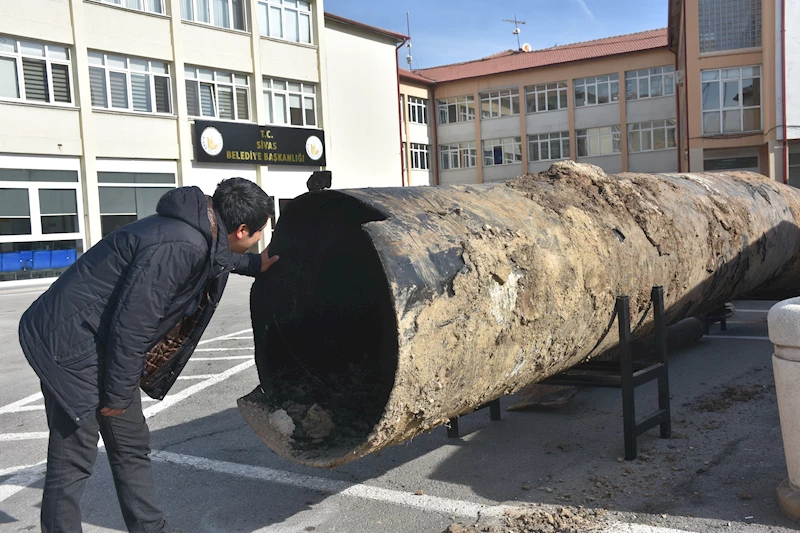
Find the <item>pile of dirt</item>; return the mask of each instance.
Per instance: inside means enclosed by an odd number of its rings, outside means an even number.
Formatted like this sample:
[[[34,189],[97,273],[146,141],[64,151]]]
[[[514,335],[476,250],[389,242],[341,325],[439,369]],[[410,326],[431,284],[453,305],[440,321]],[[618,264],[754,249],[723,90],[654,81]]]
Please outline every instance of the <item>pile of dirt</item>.
[[[441,533],[586,533],[603,529],[609,523],[604,509],[589,509],[582,507],[571,507],[541,508],[534,505],[513,509],[506,512],[499,526],[475,524],[471,525],[452,524]]]
[[[724,386],[722,389],[713,391],[700,397],[694,407],[695,410],[703,412],[719,412],[727,410],[735,403],[746,403],[761,397],[767,390],[766,386],[759,384],[753,385],[744,385]]]

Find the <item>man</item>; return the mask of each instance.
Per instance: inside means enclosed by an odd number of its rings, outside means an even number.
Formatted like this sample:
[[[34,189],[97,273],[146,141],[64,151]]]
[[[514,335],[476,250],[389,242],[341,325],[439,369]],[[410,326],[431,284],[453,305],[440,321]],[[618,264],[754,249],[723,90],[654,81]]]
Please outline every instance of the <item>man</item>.
[[[27,359],[41,380],[50,435],[40,523],[44,533],[81,532],[80,498],[97,456],[98,431],[103,437],[125,523],[130,533],[164,533],[172,531],[155,502],[148,429],[142,412],[140,387],[153,397],[164,398],[193,351],[220,300],[229,271],[253,277],[267,270],[279,257],[244,253],[259,241],[263,227],[275,210],[271,198],[257,185],[240,177],[221,181],[211,199],[196,187],[182,187],[166,193],[157,204],[157,214],[117,229],[85,253],[24,313],[19,326],[20,342]]]

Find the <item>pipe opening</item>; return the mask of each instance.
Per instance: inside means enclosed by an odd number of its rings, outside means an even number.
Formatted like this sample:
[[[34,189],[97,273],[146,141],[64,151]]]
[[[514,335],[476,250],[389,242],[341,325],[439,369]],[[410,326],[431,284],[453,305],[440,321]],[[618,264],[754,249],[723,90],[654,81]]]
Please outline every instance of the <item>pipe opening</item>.
[[[304,195],[291,202],[284,210],[272,238],[270,253],[281,257],[267,274],[256,279],[251,292],[251,308],[260,388],[243,399],[252,404],[261,404],[257,433],[275,449],[290,453],[297,460],[322,464],[362,445],[381,417],[393,387],[398,355],[397,326],[388,283],[380,259],[362,225],[366,223],[385,220],[383,214],[353,198],[335,191],[324,191]],[[242,410],[249,423],[254,426],[253,418]]]

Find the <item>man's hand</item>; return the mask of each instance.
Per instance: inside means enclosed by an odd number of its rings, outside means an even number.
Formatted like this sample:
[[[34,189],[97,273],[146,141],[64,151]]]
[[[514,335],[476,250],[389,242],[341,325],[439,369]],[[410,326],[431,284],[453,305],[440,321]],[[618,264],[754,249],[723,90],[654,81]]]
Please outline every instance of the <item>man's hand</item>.
[[[262,261],[261,270],[262,273],[266,271],[275,263],[279,260],[279,256],[276,255],[271,257],[269,255],[269,250],[267,247],[261,254],[261,263]]]
[[[115,409],[107,408],[103,407],[105,408],[101,408],[100,413],[103,416],[111,417],[118,416],[124,413],[126,409]]]

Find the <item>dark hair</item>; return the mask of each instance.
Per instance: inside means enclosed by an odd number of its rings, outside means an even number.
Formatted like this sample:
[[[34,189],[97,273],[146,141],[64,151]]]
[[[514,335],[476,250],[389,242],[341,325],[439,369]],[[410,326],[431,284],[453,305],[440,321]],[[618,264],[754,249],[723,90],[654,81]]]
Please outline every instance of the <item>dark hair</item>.
[[[215,208],[219,213],[229,233],[234,232],[242,223],[248,227],[249,235],[263,228],[269,218],[274,215],[274,202],[259,185],[244,178],[235,177],[219,182],[213,196],[213,203]]]

